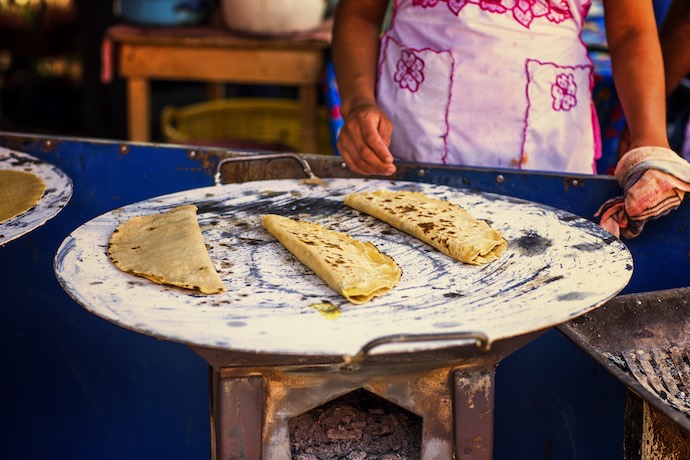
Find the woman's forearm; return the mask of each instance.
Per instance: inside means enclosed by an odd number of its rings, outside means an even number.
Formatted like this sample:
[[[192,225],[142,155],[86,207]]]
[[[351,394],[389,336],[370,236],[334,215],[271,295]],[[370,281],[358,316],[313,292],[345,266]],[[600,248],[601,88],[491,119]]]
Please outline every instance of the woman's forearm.
[[[623,108],[630,131],[630,148],[648,145],[668,147],[666,128],[665,82],[662,55],[651,1],[633,0],[627,1],[609,0],[604,2],[608,43],[609,47],[616,89]]]
[[[668,95],[676,89],[682,80],[690,71],[690,1],[686,0],[675,0],[668,10],[664,21],[661,27],[660,38],[665,70],[666,94]]]
[[[341,0],[338,5],[335,17],[332,48],[334,64],[341,98],[341,110],[343,117],[347,117],[355,107],[368,104],[375,104],[375,91],[377,67],[381,26],[385,13],[387,2],[379,0]]]

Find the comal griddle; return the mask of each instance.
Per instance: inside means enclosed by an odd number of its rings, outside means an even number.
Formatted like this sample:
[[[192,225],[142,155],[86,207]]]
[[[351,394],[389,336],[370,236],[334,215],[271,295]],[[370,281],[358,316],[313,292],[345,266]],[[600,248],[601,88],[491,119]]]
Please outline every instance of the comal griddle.
[[[622,243],[592,222],[564,211],[511,197],[414,182],[356,179],[324,179],[322,184],[293,179],[248,182],[195,189],[159,197],[113,210],[82,225],[64,240],[55,257],[55,272],[63,288],[87,310],[124,328],[166,340],[188,344],[214,366],[214,451],[220,457],[290,459],[287,425],[288,419],[355,389],[364,388],[424,417],[422,458],[491,459],[492,453],[493,389],[495,367],[501,359],[547,329],[591,311],[617,294],[628,282],[633,271],[631,255]],[[213,297],[161,285],[121,272],[106,258],[107,241],[118,224],[134,216],[162,212],[183,204],[195,204],[206,245],[229,291]],[[260,217],[268,212],[311,221],[371,242],[395,259],[404,270],[402,281],[390,294],[363,305],[348,304],[295,259],[260,226]],[[377,220],[342,205],[342,199],[348,193],[379,188],[420,191],[458,204],[504,233],[510,248],[500,260],[484,266],[466,266]]]

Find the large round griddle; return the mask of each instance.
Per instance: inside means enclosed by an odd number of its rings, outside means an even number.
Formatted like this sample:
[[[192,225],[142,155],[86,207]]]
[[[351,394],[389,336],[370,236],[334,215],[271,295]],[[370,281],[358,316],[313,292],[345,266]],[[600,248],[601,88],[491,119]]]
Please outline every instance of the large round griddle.
[[[621,242],[590,221],[551,207],[508,197],[419,183],[353,179],[326,179],[327,186],[305,184],[298,180],[259,181],[195,189],[155,198],[106,213],[82,225],[64,240],[55,257],[56,276],[66,291],[87,310],[125,328],[159,338],[198,346],[259,353],[323,355],[353,355],[375,338],[400,334],[446,334],[458,332],[481,332],[491,342],[549,328],[598,307],[625,287],[632,274],[632,256]],[[131,217],[162,212],[183,204],[196,204],[205,243],[229,292],[209,297],[179,288],[163,286],[118,270],[106,256],[109,237],[118,225]],[[350,192],[381,189],[415,190],[456,203],[503,232],[510,246],[501,259],[483,266],[464,265],[384,223],[343,205],[343,197]],[[304,266],[260,226],[260,217],[268,212],[311,221],[369,242],[394,258],[404,271],[401,282],[387,295],[362,305],[349,304]],[[425,350],[450,345],[441,341],[396,346],[403,349]]]
[[[7,169],[31,173],[41,178],[46,185],[46,190],[37,204],[31,209],[15,217],[0,223],[0,247],[9,242],[41,226],[54,217],[67,205],[72,196],[73,187],[70,178],[56,166],[29,155],[0,147],[0,169]]]

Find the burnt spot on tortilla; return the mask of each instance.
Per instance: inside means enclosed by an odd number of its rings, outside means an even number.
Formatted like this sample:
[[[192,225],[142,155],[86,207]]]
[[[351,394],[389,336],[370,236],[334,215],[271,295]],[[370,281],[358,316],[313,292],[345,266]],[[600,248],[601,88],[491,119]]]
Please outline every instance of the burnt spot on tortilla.
[[[523,255],[529,257],[538,256],[536,255],[542,254],[547,251],[552,244],[551,240],[543,237],[534,231],[529,231],[513,241],[512,242],[512,247],[518,250]]]
[[[405,213],[416,212],[417,210],[417,208],[415,206],[411,205],[404,205],[406,206],[401,206],[397,208],[401,213]]]
[[[424,223],[419,223],[418,226],[422,229],[424,233],[428,233],[430,231],[434,229],[435,225],[433,222],[422,222]]]

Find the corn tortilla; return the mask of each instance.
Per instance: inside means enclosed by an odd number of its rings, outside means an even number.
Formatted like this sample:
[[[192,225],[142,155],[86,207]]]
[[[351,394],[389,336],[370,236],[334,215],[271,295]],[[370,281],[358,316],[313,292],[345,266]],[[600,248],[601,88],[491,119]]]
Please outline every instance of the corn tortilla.
[[[46,185],[41,178],[31,173],[13,170],[0,170],[0,223],[7,221],[22,214],[31,209],[39,202],[46,189]]]
[[[346,205],[377,218],[406,233],[434,247],[443,253],[464,263],[476,265],[484,264],[498,259],[507,250],[507,242],[499,231],[494,229],[484,221],[475,219],[471,214],[461,207],[445,200],[431,197],[421,192],[379,190],[370,192],[358,192],[347,195],[344,200]]]
[[[359,241],[342,232],[336,232],[314,223],[294,220],[279,215],[269,214],[262,217],[262,225],[287,249],[299,260],[310,269],[335,291],[354,304],[363,304],[378,296],[386,295],[400,280],[402,271],[391,257],[380,252],[372,243]]]
[[[226,287],[214,267],[204,243],[196,215],[197,208],[193,205],[183,205],[163,213],[134,217],[119,225],[110,238],[108,249],[108,256],[119,269],[125,272],[144,277],[160,284],[166,284],[198,291],[204,294],[213,294],[225,291]]]

